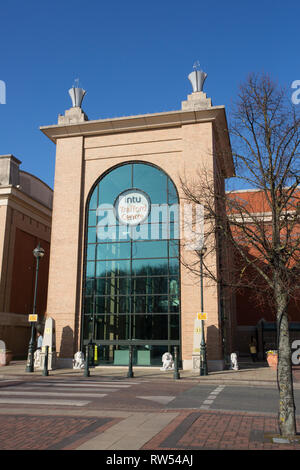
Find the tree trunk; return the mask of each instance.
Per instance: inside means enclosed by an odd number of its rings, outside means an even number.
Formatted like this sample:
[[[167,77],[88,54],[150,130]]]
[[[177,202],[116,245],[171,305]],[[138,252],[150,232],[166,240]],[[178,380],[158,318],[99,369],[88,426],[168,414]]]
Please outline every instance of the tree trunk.
[[[287,313],[288,300],[286,292],[283,287],[277,285],[275,288],[275,295],[277,306],[277,331],[278,357],[277,380],[280,398],[279,405],[279,424],[280,434],[285,437],[296,436],[296,431],[295,406],[294,400],[292,371],[291,352],[289,337],[289,329]]]

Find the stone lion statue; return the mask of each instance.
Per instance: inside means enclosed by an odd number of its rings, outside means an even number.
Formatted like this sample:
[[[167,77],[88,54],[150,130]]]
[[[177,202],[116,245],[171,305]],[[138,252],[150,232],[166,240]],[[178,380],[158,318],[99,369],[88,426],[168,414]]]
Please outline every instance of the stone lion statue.
[[[229,367],[233,370],[239,370],[238,362],[237,358],[237,354],[234,352],[232,352],[230,357],[231,363],[231,367]]]
[[[174,363],[172,355],[168,352],[167,352],[163,354],[162,358],[163,366],[160,370],[166,371],[164,370],[170,370],[174,369]]]
[[[85,361],[83,352],[79,351],[75,353],[73,361],[73,369],[83,369],[85,366]]]

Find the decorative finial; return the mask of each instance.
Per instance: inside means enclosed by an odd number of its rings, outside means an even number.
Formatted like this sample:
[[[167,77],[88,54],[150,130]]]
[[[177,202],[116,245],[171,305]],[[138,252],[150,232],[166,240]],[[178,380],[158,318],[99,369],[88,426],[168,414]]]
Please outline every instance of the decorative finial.
[[[73,107],[80,107],[81,109],[81,105],[84,97],[86,93],[86,91],[79,87],[79,80],[78,78],[74,80],[74,84],[72,88],[70,89],[69,90],[69,94],[71,98]]]
[[[193,66],[194,71],[189,74],[188,77],[191,83],[193,88],[193,92],[202,92],[203,88],[204,82],[207,76],[207,74],[200,69],[200,65],[199,61],[195,61],[194,65]]]

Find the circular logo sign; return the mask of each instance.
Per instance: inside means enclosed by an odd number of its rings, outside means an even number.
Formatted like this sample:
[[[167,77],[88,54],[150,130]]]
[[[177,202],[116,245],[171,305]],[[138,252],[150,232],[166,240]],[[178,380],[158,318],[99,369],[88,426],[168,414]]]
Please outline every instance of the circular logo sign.
[[[149,215],[151,203],[150,198],[146,193],[138,189],[128,189],[120,194],[117,198],[114,205],[116,211],[116,215],[118,219],[122,224],[131,225],[136,225],[143,222]]]

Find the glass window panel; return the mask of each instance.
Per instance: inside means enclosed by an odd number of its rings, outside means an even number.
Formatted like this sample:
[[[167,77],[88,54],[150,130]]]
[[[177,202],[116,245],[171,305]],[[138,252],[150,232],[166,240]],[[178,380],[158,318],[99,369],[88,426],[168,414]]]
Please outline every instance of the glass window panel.
[[[180,239],[180,231],[179,224],[177,223],[170,223],[169,226],[169,239]]]
[[[139,242],[134,242],[132,248],[132,258],[157,258],[162,257],[160,258],[168,257],[168,247],[166,241],[143,241]]]
[[[179,239],[177,193],[173,184],[163,171],[149,165],[137,163],[124,165],[117,168],[103,178],[91,196],[88,215],[87,254],[84,307],[83,332],[84,341],[93,337],[96,341],[107,340],[127,340],[133,338],[144,340],[156,340],[179,341],[179,279],[178,241],[166,241]],[[148,221],[136,227],[119,226],[112,209],[108,210],[122,191],[135,186],[149,194],[152,205],[152,210]],[[157,360],[161,365],[161,354],[170,348],[166,346],[158,347],[149,345],[152,365]],[[106,363],[113,363],[115,346],[109,345],[98,352]],[[119,242],[133,240],[132,244]],[[169,219],[177,222],[169,224]],[[106,210],[101,205],[106,203]],[[130,260],[132,250],[133,260]]]
[[[168,340],[168,315],[134,315],[132,319],[132,338],[138,340]]]
[[[168,339],[175,340],[179,340],[180,336],[180,316],[178,315],[170,315],[170,338]]]
[[[177,241],[170,241],[169,244],[169,257],[179,257],[179,242]]]
[[[109,313],[113,314],[120,313],[130,313],[130,297],[125,296],[110,295],[112,296],[95,296],[95,312],[99,314]]]
[[[161,223],[157,224],[153,224],[149,225],[149,239],[154,240],[167,240],[171,238],[174,238],[174,229],[173,224]]]
[[[95,340],[126,340],[130,339],[130,322],[129,315],[95,315]]]
[[[170,275],[178,275],[179,273],[179,263],[178,259],[174,258],[170,258],[169,261],[169,269]]]
[[[131,254],[131,244],[126,242],[123,242],[119,243],[110,243],[98,244],[97,249],[97,259],[99,260],[104,259],[102,260],[109,259],[123,259],[130,258]]]
[[[173,312],[177,312],[179,311],[180,299],[180,293],[179,278],[177,277],[171,277],[169,280],[169,291],[170,311]]]
[[[152,204],[151,207],[150,219],[149,222],[153,224],[154,223],[168,223],[169,221],[169,206],[166,204]]]
[[[102,297],[95,296],[95,311],[97,314],[114,313],[118,310],[116,310],[116,297],[112,296]]]
[[[89,227],[88,230],[88,243],[96,243],[96,227]]]
[[[101,204],[101,206],[99,206],[96,212],[97,225],[100,227],[108,227],[114,225],[119,225],[118,219],[117,218],[115,214],[115,211],[111,205],[107,209],[106,205],[104,208]]]
[[[178,198],[176,189],[174,185],[170,179],[168,177],[168,202],[169,204],[173,204],[178,203]]]
[[[97,229],[96,227],[97,241],[100,242],[108,242],[116,240],[117,236],[117,226],[116,224],[117,222],[113,211],[105,211],[97,211]]]
[[[168,274],[168,262],[167,260],[159,259],[149,259],[147,260],[132,260],[132,269],[133,275],[145,276],[146,275],[150,276],[151,275],[159,275]]]
[[[96,230],[97,238],[97,242],[100,243],[108,242],[112,242],[117,240],[117,226],[112,226],[102,227],[98,224]]]
[[[118,225],[120,226],[116,226],[115,232],[116,234],[116,241],[131,241],[131,234],[130,227],[122,225]]]
[[[150,165],[142,164],[133,164],[133,187],[141,189],[149,195],[151,200],[151,204],[160,204],[167,203],[167,177],[165,173],[158,169]]]
[[[169,311],[168,300],[168,296],[158,295],[150,295],[146,296],[134,296],[132,299],[132,313],[166,313]]]
[[[147,222],[139,225],[135,227],[130,227],[131,238],[133,241],[146,240],[150,241],[161,240],[167,240],[171,238],[179,238],[179,224],[174,225],[173,223],[167,224],[169,223],[151,223]]]
[[[167,294],[168,292],[168,277],[140,277],[142,278],[137,277],[138,278],[132,278],[132,292],[138,294],[162,294],[160,293]]]
[[[147,240],[151,240],[151,227],[150,223],[146,222],[147,223],[143,223],[136,226],[129,227],[128,231],[130,232],[130,236],[132,241]]]
[[[93,294],[94,288],[94,279],[86,279],[85,284],[85,295],[89,295]]]
[[[95,275],[95,262],[87,262],[86,265],[86,277],[89,278],[94,277]]]
[[[96,211],[94,210],[90,210],[88,216],[88,226],[96,226]]]
[[[94,244],[89,244],[87,250],[87,260],[95,260],[95,253],[96,245]]]
[[[93,296],[87,296],[85,297],[84,308],[84,313],[87,314],[92,314],[93,312]]]
[[[120,193],[125,190],[132,187],[132,167],[131,163],[126,165],[123,165],[115,169],[109,173],[100,181],[99,196],[99,204],[114,204],[115,200]]]
[[[98,189],[99,183],[95,188],[91,196],[89,204],[89,210],[96,210],[97,208],[97,199]]]
[[[121,294],[126,295],[130,295],[131,283],[130,278],[120,278],[112,276],[112,277],[100,279],[96,279],[96,295],[119,295]]]
[[[93,317],[92,317],[89,315],[83,315],[83,340],[88,342],[91,339],[93,339]]]
[[[173,206],[169,206],[169,217],[167,221],[167,222],[171,223],[175,223],[178,224],[179,220],[179,205],[175,204],[171,205]]]
[[[130,260],[112,260],[110,261],[98,261],[96,264],[96,277],[100,277],[121,276],[126,276],[130,275]]]

